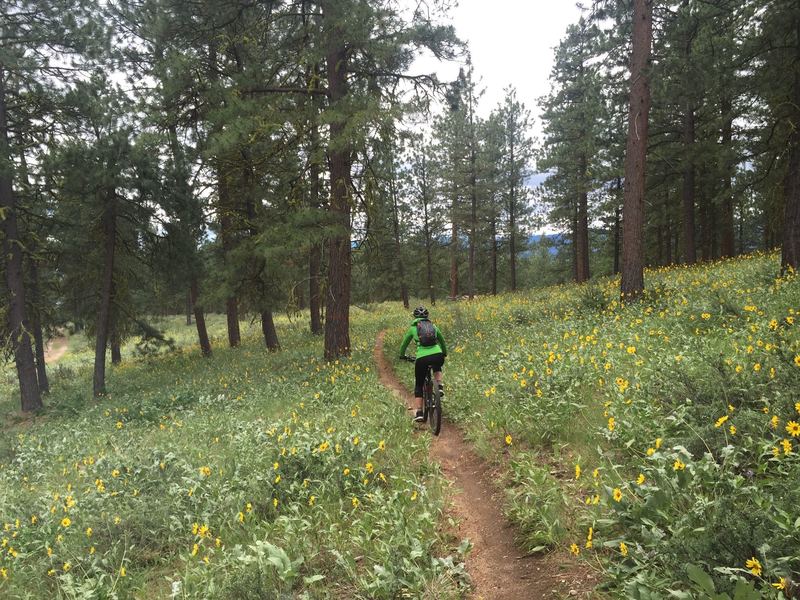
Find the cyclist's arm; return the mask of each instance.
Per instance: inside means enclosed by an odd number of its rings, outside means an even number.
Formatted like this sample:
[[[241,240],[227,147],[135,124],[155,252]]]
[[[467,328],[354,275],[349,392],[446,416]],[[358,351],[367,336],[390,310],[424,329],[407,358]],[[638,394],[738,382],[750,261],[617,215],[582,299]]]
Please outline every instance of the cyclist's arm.
[[[439,344],[442,349],[442,353],[443,355],[447,355],[447,347],[443,336],[441,332],[437,326],[436,330],[437,334],[437,340]]]
[[[413,338],[413,332],[411,328],[409,328],[406,333],[403,339],[400,349],[399,355],[401,357],[405,356],[405,353],[408,346]]]

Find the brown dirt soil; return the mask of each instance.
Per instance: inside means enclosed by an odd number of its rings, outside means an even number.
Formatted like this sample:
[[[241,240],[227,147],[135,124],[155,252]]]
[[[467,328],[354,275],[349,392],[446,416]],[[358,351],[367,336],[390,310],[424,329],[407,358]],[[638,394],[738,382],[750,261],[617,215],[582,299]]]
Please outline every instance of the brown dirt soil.
[[[56,362],[64,355],[68,348],[68,338],[64,337],[56,337],[49,341],[45,349],[45,363],[50,364]]]
[[[457,536],[471,540],[472,548],[466,560],[467,570],[472,579],[473,587],[470,596],[473,600],[532,600],[560,598],[591,598],[595,582],[590,570],[574,562],[568,554],[557,552],[545,555],[525,555],[516,545],[514,539],[515,529],[501,513],[502,495],[492,484],[496,474],[488,464],[479,458],[456,426],[444,420],[440,436],[434,438],[431,445],[431,457],[439,463],[451,486],[452,505],[448,511],[458,523]],[[409,407],[414,400],[397,378],[383,353],[383,331],[376,340],[374,356],[381,382]]]

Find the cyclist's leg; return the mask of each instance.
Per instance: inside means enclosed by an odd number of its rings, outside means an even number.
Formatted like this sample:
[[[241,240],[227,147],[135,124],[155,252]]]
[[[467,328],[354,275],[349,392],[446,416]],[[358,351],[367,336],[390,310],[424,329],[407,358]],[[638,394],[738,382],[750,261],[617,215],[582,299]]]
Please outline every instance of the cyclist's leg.
[[[441,354],[431,355],[431,366],[433,370],[435,382],[439,387],[440,390],[442,390],[443,382],[443,374],[442,367],[444,363],[444,356]]]
[[[415,408],[417,415],[421,415],[423,408],[423,386],[427,371],[427,364],[424,359],[417,359],[415,363],[415,389],[414,393],[415,397]]]

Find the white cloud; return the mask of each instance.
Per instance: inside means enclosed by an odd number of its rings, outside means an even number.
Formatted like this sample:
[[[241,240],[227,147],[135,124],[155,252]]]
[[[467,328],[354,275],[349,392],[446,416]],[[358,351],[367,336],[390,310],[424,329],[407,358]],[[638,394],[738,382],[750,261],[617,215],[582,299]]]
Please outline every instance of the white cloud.
[[[518,97],[531,111],[534,116],[538,116],[538,99],[549,92],[549,77],[554,55],[554,49],[564,35],[568,25],[577,22],[581,13],[572,0],[462,0],[449,16],[460,38],[468,42],[476,75],[485,91],[479,106],[479,113],[485,117],[503,98],[504,87],[511,85],[516,86]],[[414,71],[435,71],[442,80],[453,80],[458,72],[459,64],[438,63],[427,56],[415,65]],[[540,130],[537,118],[535,132]]]

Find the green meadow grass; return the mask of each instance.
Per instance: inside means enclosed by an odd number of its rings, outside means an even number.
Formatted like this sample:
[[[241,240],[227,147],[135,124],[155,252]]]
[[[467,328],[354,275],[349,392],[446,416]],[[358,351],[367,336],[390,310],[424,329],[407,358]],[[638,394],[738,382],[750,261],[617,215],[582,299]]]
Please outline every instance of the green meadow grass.
[[[800,581],[800,383],[800,280],[793,274],[780,279],[778,256],[758,254],[734,260],[646,272],[646,293],[638,304],[620,304],[617,279],[601,279],[585,286],[567,285],[437,307],[432,317],[442,328],[451,349],[445,368],[445,414],[460,423],[483,455],[506,466],[506,513],[520,527],[520,541],[530,550],[566,547],[602,572],[608,594],[625,598],[759,597],[790,598],[789,581]],[[401,327],[391,330],[390,347],[400,339]]]
[[[466,585],[460,541],[448,538],[442,527],[442,482],[438,469],[427,462],[427,437],[415,435],[404,408],[379,383],[370,356],[380,321],[367,314],[353,329],[353,358],[332,364],[321,362],[321,340],[306,333],[304,323],[279,320],[283,352],[268,354],[253,328],[243,322],[244,342],[237,350],[222,346],[223,321],[218,315],[209,319],[216,343],[212,359],[200,358],[191,329],[177,317],[160,323],[177,342],[179,351],[152,358],[133,358],[130,346],[123,349],[124,363],[110,369],[107,397],[91,399],[91,350],[85,342],[72,338],[69,352],[52,371],[53,389],[43,414],[24,420],[7,418],[0,452],[1,596],[19,598],[273,598],[393,598],[401,595],[459,597]]]
[[[385,354],[393,359],[411,317],[396,303],[352,309],[353,358],[332,365],[321,362],[321,340],[305,333],[305,323],[279,318],[282,352],[266,353],[255,326],[245,322],[243,347],[226,349],[222,316],[210,316],[215,356],[201,359],[192,329],[179,316],[162,321],[179,350],[162,356],[136,358],[131,345],[123,349],[124,363],[109,370],[109,396],[95,401],[90,395],[92,351],[86,340],[71,340],[70,351],[52,370],[54,389],[41,416],[19,419],[11,372],[3,384],[5,427],[0,443],[0,521],[5,527],[0,565],[0,593],[10,597],[113,598],[248,598],[281,597],[333,598],[463,597],[467,587],[462,561],[466,546],[447,536],[441,473],[427,461],[428,434],[414,434],[405,409],[378,383],[371,356],[375,335],[387,328]],[[445,368],[445,417],[458,423],[479,453],[502,468],[503,510],[518,527],[520,543],[529,551],[569,550],[597,569],[603,582],[597,595],[622,598],[791,598],[800,575],[800,394],[800,281],[796,276],[778,277],[778,258],[772,253],[700,265],[647,271],[645,297],[629,306],[619,303],[617,279],[600,279],[584,286],[567,285],[432,307],[432,319],[443,329],[450,351]],[[411,384],[411,369],[397,370]]]

